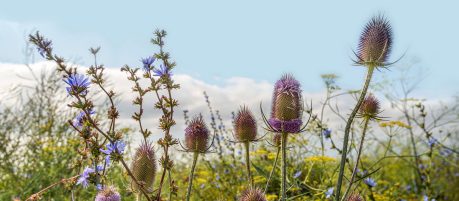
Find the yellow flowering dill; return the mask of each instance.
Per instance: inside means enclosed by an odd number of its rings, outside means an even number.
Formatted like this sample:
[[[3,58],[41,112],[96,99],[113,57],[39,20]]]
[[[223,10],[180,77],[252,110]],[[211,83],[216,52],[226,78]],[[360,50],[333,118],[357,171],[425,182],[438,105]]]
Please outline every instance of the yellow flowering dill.
[[[274,160],[276,157],[276,153],[270,152],[272,153],[269,153],[267,157],[268,157],[269,160]]]
[[[387,127],[391,127],[389,128],[396,127],[405,128],[410,129],[411,127],[404,123],[400,121],[391,121],[387,122],[381,122],[379,125],[379,126],[384,128]]]
[[[327,156],[310,156],[305,159],[306,162],[335,162],[336,160],[337,159]]]
[[[255,184],[256,183],[263,183],[264,184],[266,182],[266,178],[262,176],[255,176],[253,179]]]
[[[200,178],[195,178],[196,183],[201,184],[203,184],[208,183],[206,179]]]
[[[208,171],[204,171],[206,170],[197,172],[197,175],[200,177],[206,178],[210,176],[212,175],[210,174],[213,174]]]
[[[267,196],[266,194],[266,199],[269,201],[273,201],[277,200],[278,196],[274,194],[268,194]]]
[[[390,201],[390,198],[386,196],[380,194],[374,193],[376,194],[373,194],[376,201]]]

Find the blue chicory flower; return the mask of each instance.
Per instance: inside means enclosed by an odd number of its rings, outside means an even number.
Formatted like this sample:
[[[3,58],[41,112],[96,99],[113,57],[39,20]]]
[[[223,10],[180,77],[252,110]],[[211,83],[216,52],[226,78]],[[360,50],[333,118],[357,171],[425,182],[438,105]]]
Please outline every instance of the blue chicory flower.
[[[364,183],[368,185],[370,187],[375,187],[377,184],[375,180],[369,177],[365,179],[364,178]]]
[[[297,178],[301,176],[302,172],[303,171],[300,171],[296,172],[293,176],[293,178]]]
[[[333,195],[334,191],[334,187],[330,187],[330,189],[329,187],[325,193],[327,199],[328,198],[329,198]]]
[[[160,77],[164,76],[168,76],[169,77],[173,75],[165,65],[160,65],[160,68],[159,69],[155,69],[153,70],[154,74],[152,75]]]
[[[331,137],[331,129],[325,129],[325,131],[324,129],[322,133],[324,137],[328,139],[329,138]]]
[[[87,88],[88,88],[90,84],[90,80],[85,76],[81,74],[72,74],[63,81],[69,85],[66,89],[67,93],[70,95],[76,95],[74,94],[82,95],[86,95],[87,93]]]
[[[81,185],[85,188],[87,188],[89,184],[88,178],[89,179],[91,173],[95,173],[95,170],[92,168],[86,167],[83,172],[78,179],[76,184],[83,184]],[[99,165],[98,164],[97,169],[98,172],[103,170],[103,167]]]
[[[45,39],[42,42],[42,46],[44,47],[37,47],[37,49],[40,55],[44,58],[45,58],[47,51],[47,49],[51,48],[52,42],[52,41]]]
[[[141,61],[143,64],[143,70],[147,72],[148,71],[150,71],[151,67],[155,60],[155,58],[151,56],[149,56],[149,57],[141,59]]]
[[[83,118],[85,117],[86,113],[84,111],[80,111],[80,113],[74,118],[73,122],[73,126],[76,127],[81,127],[83,124]],[[91,115],[95,114],[95,112],[92,108],[88,111],[89,115]]]
[[[106,149],[100,149],[101,152],[107,155],[105,161],[108,166],[110,163],[110,155],[113,153],[123,154],[123,153],[125,149],[126,144],[124,142],[120,141],[116,141],[113,143],[110,142],[110,143],[106,145]]]

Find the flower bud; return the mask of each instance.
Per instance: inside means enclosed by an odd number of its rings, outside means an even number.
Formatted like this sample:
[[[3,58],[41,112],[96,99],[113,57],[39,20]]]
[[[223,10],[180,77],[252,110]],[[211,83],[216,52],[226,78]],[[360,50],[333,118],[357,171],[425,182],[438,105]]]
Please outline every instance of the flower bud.
[[[361,116],[371,118],[375,118],[380,112],[380,105],[378,100],[371,94],[367,96],[362,103],[359,109],[359,112]]]
[[[136,180],[146,189],[150,191],[152,189],[155,178],[156,172],[156,162],[154,150],[153,146],[149,143],[142,143],[140,147],[136,151],[132,164],[132,173]],[[132,180],[132,186],[134,190],[139,190],[139,186]]]
[[[271,117],[269,120],[270,126],[276,130],[274,131],[281,132],[294,133],[298,132],[302,123],[301,116],[303,110],[302,101],[301,91],[299,82],[291,75],[287,74],[282,76],[280,80],[277,81],[274,87],[274,91],[273,95]]]
[[[240,201],[266,201],[265,195],[264,194],[260,189],[256,188],[249,188],[251,189],[247,189],[241,193]]]
[[[121,199],[120,195],[116,190],[114,187],[110,186],[108,187],[104,187],[104,189],[100,191],[97,195],[95,199],[95,201],[120,201]]]
[[[359,58],[359,63],[373,63],[382,64],[386,61],[391,50],[392,42],[392,32],[391,27],[388,21],[385,17],[380,15],[372,18],[366,25],[361,35],[358,47],[358,51],[357,54]]]
[[[202,117],[199,116],[192,119],[185,130],[185,145],[186,147],[189,151],[198,152],[202,153],[206,151],[208,147],[209,137],[209,131],[202,118]]]
[[[235,137],[236,137],[238,141],[244,142],[253,141],[256,139],[257,133],[257,128],[256,121],[252,113],[248,108],[244,106],[239,110],[235,118],[234,123]]]

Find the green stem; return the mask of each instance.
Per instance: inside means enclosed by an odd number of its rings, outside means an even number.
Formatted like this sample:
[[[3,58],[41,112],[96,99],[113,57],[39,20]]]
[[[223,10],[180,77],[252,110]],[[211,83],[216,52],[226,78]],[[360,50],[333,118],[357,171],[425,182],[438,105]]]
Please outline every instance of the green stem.
[[[192,167],[189,178],[189,183],[187,192],[186,197],[186,201],[189,201],[190,199],[191,192],[193,179],[196,165],[199,154],[199,152],[194,152],[194,156],[193,160]]]
[[[285,201],[287,199],[286,192],[286,177],[287,174],[286,169],[287,164],[286,155],[287,157],[286,152],[287,137],[287,133],[282,133],[281,140],[282,159],[281,168],[282,179],[281,188],[281,201]]]
[[[250,146],[249,141],[245,142],[244,143],[244,144],[246,152],[246,164],[248,175],[248,180],[250,184],[250,187],[254,188],[254,183],[251,172],[250,163]]]
[[[278,159],[280,153],[281,147],[279,147],[278,146],[276,155],[273,166],[271,170],[267,181],[265,187],[264,192],[265,194],[268,188],[269,184],[269,183],[271,179],[277,165]]]
[[[340,196],[341,190],[344,174],[346,160],[347,156],[347,152],[349,137],[349,135],[352,123],[364,99],[368,89],[373,73],[375,66],[371,65],[368,68],[368,69],[365,82],[359,98],[357,103],[349,117],[346,125],[345,130],[342,149],[342,153],[338,178],[335,197],[335,201],[340,201]]]
[[[345,200],[354,182],[357,171],[357,170],[361,155],[364,141],[366,132],[368,127],[368,124],[370,119],[369,117],[365,117],[364,120],[364,126],[362,132],[361,140],[359,146],[359,150],[358,150],[356,162],[353,169],[351,178],[349,182],[349,184],[344,194],[342,199]]]

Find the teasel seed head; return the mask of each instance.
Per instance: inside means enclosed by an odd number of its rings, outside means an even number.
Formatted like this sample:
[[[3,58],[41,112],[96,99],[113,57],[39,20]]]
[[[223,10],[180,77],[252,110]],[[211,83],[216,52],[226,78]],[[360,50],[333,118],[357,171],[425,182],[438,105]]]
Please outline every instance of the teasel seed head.
[[[354,194],[349,196],[347,201],[364,201],[364,199],[358,194]]]
[[[133,160],[131,169],[132,173],[135,178],[145,189],[149,191],[153,190],[153,184],[155,179],[156,173],[156,161],[154,149],[151,143],[145,143],[144,141],[136,151]],[[131,185],[134,190],[140,190],[139,186],[132,180]]]
[[[274,146],[278,147],[281,146],[281,134],[279,133],[275,133],[273,136],[272,142]]]
[[[243,191],[240,197],[240,201],[266,201],[265,195],[264,195],[263,191],[257,188],[251,188]]]
[[[372,119],[376,119],[378,118],[377,116],[380,112],[380,104],[378,100],[371,94],[369,94],[364,100],[361,105],[359,109],[359,114],[360,116]]]
[[[207,151],[209,141],[210,133],[208,129],[201,116],[197,116],[192,119],[185,130],[185,145],[188,151],[197,152],[203,153]]]
[[[97,195],[95,199],[95,201],[119,201],[121,200],[121,196],[120,195],[113,186],[106,186],[108,187],[104,187]]]
[[[269,119],[269,123],[271,127],[275,129],[275,131],[280,132],[294,133],[298,132],[302,124],[301,115],[303,111],[302,98],[300,84],[293,76],[289,74],[285,74],[275,84],[272,102],[271,118]]]
[[[256,121],[251,111],[245,106],[242,106],[235,116],[234,123],[235,136],[239,142],[248,142],[256,140],[257,132],[257,126]]]
[[[364,65],[368,64],[372,64],[378,66],[382,66],[386,62],[391,51],[393,38],[392,30],[389,22],[383,15],[379,15],[373,17],[365,26],[363,31],[360,37],[357,54],[358,58],[358,63]]]

